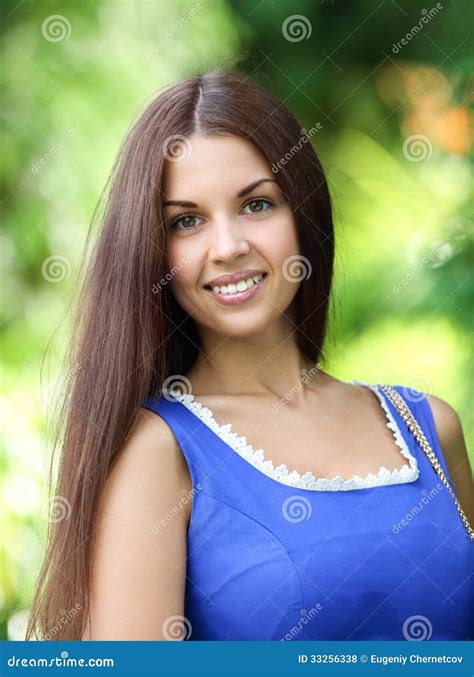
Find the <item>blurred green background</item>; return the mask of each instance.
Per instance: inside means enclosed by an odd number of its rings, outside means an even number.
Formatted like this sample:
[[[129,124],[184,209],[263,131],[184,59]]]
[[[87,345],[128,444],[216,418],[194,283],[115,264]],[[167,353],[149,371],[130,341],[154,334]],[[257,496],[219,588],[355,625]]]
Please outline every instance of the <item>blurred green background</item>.
[[[471,186],[472,76],[473,55],[469,51],[471,2],[434,4],[403,1],[297,2],[271,0],[176,2],[72,1],[31,3],[6,0],[1,4],[3,49],[2,106],[5,158],[2,168],[2,403],[0,525],[2,536],[0,570],[0,638],[21,639],[42,553],[47,524],[46,479],[49,462],[49,434],[46,423],[69,323],[64,320],[69,299],[76,288],[78,267],[89,221],[126,130],[159,88],[182,77],[216,67],[238,68],[253,76],[287,104],[307,130],[321,123],[313,141],[327,171],[334,202],[338,253],[328,371],[339,377],[409,385],[442,397],[459,411],[473,464],[472,363],[471,359],[473,233],[469,202]],[[40,378],[41,361],[48,347],[47,356]]]

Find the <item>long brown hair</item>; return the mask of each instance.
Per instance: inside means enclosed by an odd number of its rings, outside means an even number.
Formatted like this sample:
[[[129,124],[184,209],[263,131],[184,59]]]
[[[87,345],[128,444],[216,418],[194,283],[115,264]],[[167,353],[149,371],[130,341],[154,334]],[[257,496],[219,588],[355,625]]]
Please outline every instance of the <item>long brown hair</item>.
[[[25,638],[80,640],[88,613],[89,580],[95,517],[99,496],[118,452],[130,432],[144,398],[151,392],[159,392],[165,380],[172,375],[183,375],[191,368],[201,346],[195,322],[176,303],[167,285],[156,287],[167,273],[166,240],[161,203],[165,167],[171,153],[194,132],[209,135],[237,135],[252,143],[268,162],[293,211],[301,251],[312,273],[302,280],[294,300],[295,336],[300,351],[314,362],[324,362],[323,345],[326,332],[334,255],[334,237],[330,198],[324,173],[308,136],[287,108],[256,82],[237,72],[216,70],[181,81],[158,94],[146,108],[126,136],[99,205],[103,204],[101,224],[78,296],[64,371],[67,375],[56,415],[52,459],[57,449],[61,450],[56,482],[50,477],[54,509],[65,513],[50,520],[46,555],[40,572]],[[85,247],[92,238],[90,226]]]

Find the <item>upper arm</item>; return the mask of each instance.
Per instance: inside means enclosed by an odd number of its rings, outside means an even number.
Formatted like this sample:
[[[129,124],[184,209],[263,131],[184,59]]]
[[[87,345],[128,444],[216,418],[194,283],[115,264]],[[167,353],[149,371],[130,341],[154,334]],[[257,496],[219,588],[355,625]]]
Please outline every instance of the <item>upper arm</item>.
[[[90,622],[82,639],[101,640],[142,640],[183,639],[175,634],[176,624],[166,620],[173,616],[183,616],[186,566],[186,544],[189,509],[183,502],[183,495],[192,488],[186,462],[171,431],[162,418],[147,410],[140,409],[137,419],[109,474],[99,502],[91,563]]]
[[[427,397],[431,408],[440,445],[459,501],[471,525],[474,525],[474,484],[461,422],[458,414],[446,401],[432,395]]]

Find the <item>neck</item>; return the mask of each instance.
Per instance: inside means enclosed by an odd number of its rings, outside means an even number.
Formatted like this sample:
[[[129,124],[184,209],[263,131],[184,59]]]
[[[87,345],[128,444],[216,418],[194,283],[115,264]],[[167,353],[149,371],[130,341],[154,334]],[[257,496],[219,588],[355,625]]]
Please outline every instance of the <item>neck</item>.
[[[303,394],[308,383],[317,384],[325,382],[329,377],[315,364],[298,350],[295,339],[295,334],[288,331],[284,334],[280,332],[272,337],[262,335],[249,337],[203,337],[203,350],[191,369],[186,375],[191,382],[193,392],[196,396],[200,394],[213,395],[244,395],[262,396],[269,395],[280,398],[297,386]]]

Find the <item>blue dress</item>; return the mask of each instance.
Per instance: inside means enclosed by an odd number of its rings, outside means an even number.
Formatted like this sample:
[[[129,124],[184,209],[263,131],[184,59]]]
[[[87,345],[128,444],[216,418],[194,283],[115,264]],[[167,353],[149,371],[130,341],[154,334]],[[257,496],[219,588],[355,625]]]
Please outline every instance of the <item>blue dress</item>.
[[[395,440],[406,462],[401,470],[390,471],[385,468],[366,477],[316,479],[309,473],[289,472],[285,465],[275,468],[262,450],[254,450],[244,438],[233,432],[230,424],[218,425],[211,411],[188,394],[171,393],[149,396],[142,405],[160,415],[170,427],[186,459],[193,484],[191,517],[188,531],[185,612],[188,640],[474,640],[474,548],[451,496],[390,400],[377,386],[355,379],[349,382],[369,387],[377,396]],[[438,440],[429,402],[419,391],[396,385],[419,423],[448,478],[449,472]]]

